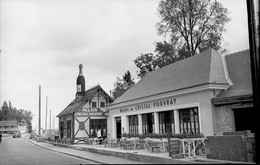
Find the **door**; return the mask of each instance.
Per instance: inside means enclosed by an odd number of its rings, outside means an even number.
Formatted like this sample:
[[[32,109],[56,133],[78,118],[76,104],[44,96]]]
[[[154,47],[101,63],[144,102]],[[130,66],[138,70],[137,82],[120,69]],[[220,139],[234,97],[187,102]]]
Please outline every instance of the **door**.
[[[252,133],[255,133],[256,128],[255,121],[255,113],[252,107],[247,107],[249,108],[244,108],[232,109],[234,110],[235,124],[236,131],[240,131],[251,130]]]
[[[116,117],[116,137],[117,139],[122,137],[121,126],[121,117]]]

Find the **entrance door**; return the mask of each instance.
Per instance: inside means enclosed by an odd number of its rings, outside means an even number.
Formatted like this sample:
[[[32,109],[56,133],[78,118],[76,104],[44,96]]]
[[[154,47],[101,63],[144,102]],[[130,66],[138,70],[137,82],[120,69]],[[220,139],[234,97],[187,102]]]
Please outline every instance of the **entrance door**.
[[[256,128],[255,121],[255,113],[252,107],[247,107],[249,108],[244,108],[234,109],[235,125],[236,131],[252,130],[251,131],[251,132],[255,133]]]
[[[122,137],[121,134],[122,134],[121,131],[121,117],[116,117],[116,137],[117,139]]]

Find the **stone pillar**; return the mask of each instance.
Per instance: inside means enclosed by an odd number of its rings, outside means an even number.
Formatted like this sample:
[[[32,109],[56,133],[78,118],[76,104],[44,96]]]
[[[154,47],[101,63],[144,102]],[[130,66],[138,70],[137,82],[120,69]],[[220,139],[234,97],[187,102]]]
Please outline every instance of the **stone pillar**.
[[[154,128],[155,132],[155,133],[159,133],[159,113],[158,112],[154,112],[154,124],[155,130]]]
[[[179,120],[179,110],[174,110],[174,119],[175,125],[174,123],[175,127],[175,133],[178,134],[180,133],[180,129]]]
[[[142,134],[143,133],[142,126],[142,114],[138,114],[138,130],[139,134]]]

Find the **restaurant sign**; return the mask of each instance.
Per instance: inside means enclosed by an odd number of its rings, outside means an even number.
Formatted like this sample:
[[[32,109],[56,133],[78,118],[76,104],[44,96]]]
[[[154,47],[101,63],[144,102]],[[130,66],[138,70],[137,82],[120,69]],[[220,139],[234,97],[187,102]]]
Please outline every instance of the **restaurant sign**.
[[[176,104],[176,99],[174,98],[170,98],[168,99],[157,101],[151,102],[140,104],[130,107],[120,109],[120,112],[125,112],[137,110],[147,109],[161,107],[172,105]]]
[[[105,116],[103,112],[100,108],[81,108],[79,111],[75,112],[75,116],[78,117],[82,117],[97,116]]]

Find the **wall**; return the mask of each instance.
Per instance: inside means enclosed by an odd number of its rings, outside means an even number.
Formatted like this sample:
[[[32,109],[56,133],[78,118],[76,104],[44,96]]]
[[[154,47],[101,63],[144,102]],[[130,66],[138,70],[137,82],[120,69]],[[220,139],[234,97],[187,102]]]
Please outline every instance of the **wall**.
[[[235,124],[234,112],[233,109],[240,108],[252,107],[253,105],[253,103],[234,103],[236,104],[231,104],[219,106],[215,106],[214,108],[215,108],[217,123],[217,129],[215,133],[215,134],[222,135],[223,132],[231,132],[236,131]]]
[[[103,111],[107,110],[105,109],[107,108],[101,108],[100,104],[101,102],[105,102],[105,107],[106,105],[106,99],[100,94],[96,93],[92,98],[91,100],[92,102],[96,102],[97,104],[97,108],[99,108]]]
[[[215,134],[214,133],[213,124],[213,117],[212,108],[211,99],[213,96],[213,90],[204,90],[196,92],[191,92],[187,94],[182,94],[174,96],[169,97],[169,96],[164,98],[158,96],[156,100],[150,100],[148,103],[151,101],[156,101],[169,98],[175,98],[176,100],[175,104],[173,105],[166,106],[160,107],[150,108],[139,110],[135,110],[135,106],[143,103],[134,104],[116,108],[112,109],[110,109],[109,114],[108,124],[110,128],[108,129],[113,136],[112,138],[114,138],[115,131],[116,131],[114,126],[115,122],[114,118],[120,116],[121,116],[121,121],[122,127],[124,127],[126,132],[127,132],[126,128],[128,128],[128,124],[127,120],[125,120],[127,116],[132,115],[143,113],[147,113],[164,111],[177,109],[181,109],[191,107],[198,107],[199,111],[200,127],[201,132],[206,136]],[[132,106],[133,110],[131,111],[120,112],[120,109],[131,108]]]
[[[255,140],[254,136],[250,135],[245,136],[228,134],[229,135],[221,136],[208,136],[205,142],[206,148],[207,158],[212,159],[228,160],[233,161],[251,162],[255,162]]]

